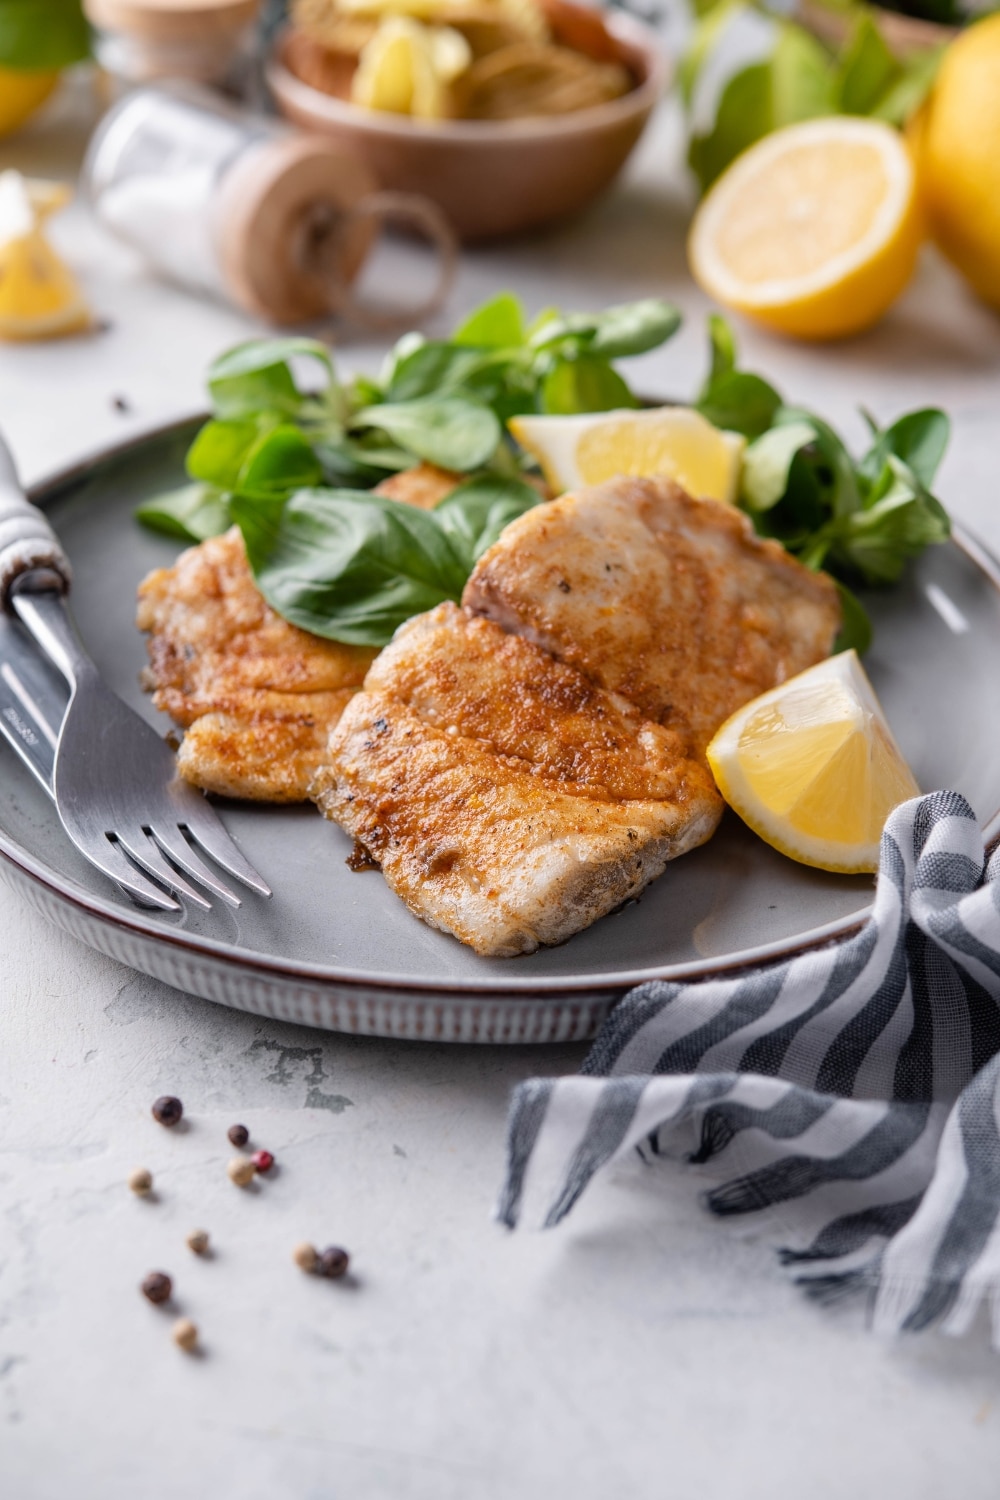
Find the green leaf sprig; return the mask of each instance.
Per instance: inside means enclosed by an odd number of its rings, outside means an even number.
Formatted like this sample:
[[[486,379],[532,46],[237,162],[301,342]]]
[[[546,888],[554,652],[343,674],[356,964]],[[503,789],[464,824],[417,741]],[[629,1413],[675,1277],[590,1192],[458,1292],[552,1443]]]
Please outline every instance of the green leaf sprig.
[[[781,13],[771,0],[703,0],[692,39],[680,69],[681,94],[689,110],[694,104],[699,77],[732,21],[748,11],[758,11],[774,23],[774,42],[769,54],[734,73],[722,88],[710,127],[690,134],[688,161],[704,193],[740,153],[774,130],[809,119],[838,114],[867,116],[900,126],[906,123],[924,100],[934,80],[943,48],[929,49],[901,62],[893,55],[868,11],[858,4],[848,6],[857,16],[850,38],[841,50],[833,51],[809,31]]]
[[[675,306],[657,298],[609,308],[599,314],[545,312],[528,324],[518,298],[503,292],[475,311],[448,340],[430,341],[415,333],[404,335],[390,353],[377,380],[361,376],[345,386],[338,381],[329,348],[313,339],[294,337],[248,342],[224,353],[210,368],[208,380],[214,416],[199,432],[186,458],[193,484],[140,507],[139,518],[152,528],[196,543],[227,528],[234,497],[262,501],[321,486],[362,491],[423,460],[459,474],[499,474],[516,479],[521,471],[518,455],[505,436],[506,419],[521,412],[573,413],[637,406],[639,402],[612,362],[656,348],[675,333],[681,318]],[[293,360],[307,361],[320,371],[320,388],[304,390],[295,378]]]
[[[510,521],[542,501],[537,490],[519,481],[493,476],[473,479],[454,489],[430,513],[372,493],[329,489],[301,489],[282,502],[261,505],[245,495],[233,497],[232,517],[240,525],[255,579],[266,600],[283,618],[315,634],[352,644],[382,647],[404,621],[449,599],[457,603],[475,562]]]
[[[930,489],[947,445],[951,425],[946,414],[933,408],[909,413],[884,429],[866,415],[873,441],[861,460],[855,460],[837,433],[814,413],[784,403],[778,392],[760,377],[738,370],[734,337],[722,318],[710,319],[711,369],[696,405],[712,421],[743,433],[750,439],[743,459],[740,501],[759,533],[776,538],[808,567],[830,571],[841,589],[845,617],[841,643],[865,650],[870,641],[870,625],[861,603],[852,595],[850,586],[890,584],[898,580],[907,561],[931,544],[943,541],[950,535],[949,517]]]
[[[215,361],[208,379],[215,415],[199,430],[186,457],[190,483],[139,508],[142,522],[175,538],[198,543],[238,523],[261,592],[282,616],[319,635],[365,645],[384,645],[402,621],[446,599],[458,599],[475,562],[509,522],[539,502],[538,492],[521,478],[528,461],[503,434],[502,422],[517,411],[580,412],[640,405],[612,361],[659,346],[679,325],[677,310],[657,299],[610,308],[598,315],[546,312],[527,325],[518,299],[504,293],[482,306],[447,341],[406,334],[390,353],[378,378],[339,384],[327,346],[299,337],[241,344]],[[694,405],[714,426],[746,436],[740,501],[759,533],[776,538],[804,564],[832,572],[843,594],[845,628],[842,643],[865,649],[871,631],[852,585],[893,583],[911,556],[949,535],[948,517],[930,490],[948,439],[948,418],[935,409],[911,413],[883,430],[871,420],[872,445],[857,462],[833,429],[816,415],[789,404],[765,378],[740,368],[734,335],[723,317],[710,317],[710,369]],[[423,460],[466,477],[429,513],[369,492],[385,477]],[[301,389],[291,361],[304,359],[319,367],[319,389]]]

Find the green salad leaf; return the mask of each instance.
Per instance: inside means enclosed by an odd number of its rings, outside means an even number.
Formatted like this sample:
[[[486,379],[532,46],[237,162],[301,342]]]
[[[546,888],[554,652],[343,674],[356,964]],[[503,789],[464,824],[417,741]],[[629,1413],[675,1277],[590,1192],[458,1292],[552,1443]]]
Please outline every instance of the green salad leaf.
[[[281,503],[272,499],[262,504],[243,494],[231,500],[231,516],[241,528],[255,580],[268,603],[287,620],[318,635],[357,645],[384,646],[404,621],[446,600],[458,601],[475,561],[510,521],[541,501],[537,491],[521,482],[485,476],[459,486],[430,513],[368,492],[303,488]]]
[[[502,439],[502,429],[494,412],[477,401],[455,394],[449,394],[393,403],[387,402],[360,409],[350,421],[353,429],[376,428],[409,453],[443,468],[466,472],[485,466],[493,456]]]
[[[457,600],[476,561],[510,522],[540,502],[539,492],[523,478],[531,462],[505,434],[504,421],[515,412],[574,414],[641,405],[613,361],[657,347],[677,329],[678,314],[658,298],[619,306],[595,315],[545,310],[529,323],[518,300],[505,292],[471,314],[451,339],[430,341],[415,333],[400,338],[378,375],[341,384],[326,346],[298,337],[244,343],[215,360],[208,377],[215,415],[200,428],[186,456],[190,484],[144,504],[136,514],[145,525],[182,540],[199,542],[238,523],[258,585],[279,614],[316,634],[359,644],[382,646],[405,619],[446,599]],[[693,405],[715,426],[746,436],[739,502],[761,535],[773,537],[809,567],[829,570],[841,590],[845,619],[841,642],[865,649],[871,630],[853,587],[892,584],[912,557],[949,534],[948,516],[930,490],[950,436],[948,417],[933,408],[909,413],[883,429],[870,416],[871,444],[859,460],[820,416],[788,403],[764,377],[740,367],[734,332],[721,316],[709,318],[709,370]],[[425,512],[372,493],[381,480],[424,460],[456,475],[455,486],[433,511]],[[853,88],[872,88],[879,73],[875,51],[858,49]],[[317,388],[299,384],[301,366],[320,374]]]
[[[150,529],[184,541],[200,542],[219,534],[231,525],[227,498],[220,490],[209,484],[196,482],[184,486],[141,505],[135,510],[136,517]]]

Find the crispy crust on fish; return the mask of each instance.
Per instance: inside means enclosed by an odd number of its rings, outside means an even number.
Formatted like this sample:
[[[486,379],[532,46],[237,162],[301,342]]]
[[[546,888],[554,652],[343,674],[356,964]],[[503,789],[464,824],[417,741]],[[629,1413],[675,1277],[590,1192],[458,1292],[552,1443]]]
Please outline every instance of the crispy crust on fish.
[[[419,917],[489,956],[511,956],[565,939],[639,892],[671,859],[705,841],[715,829],[723,806],[706,767],[685,755],[683,743],[669,730],[645,721],[631,705],[608,695],[531,643],[447,603],[405,625],[378,659],[331,736],[329,764],[318,773],[313,793],[322,811],[345,828],[381,866],[389,885]]]
[[[756,537],[748,518],[729,504],[693,499],[672,481],[625,478],[564,496],[515,520],[478,562],[466,586],[462,602],[473,611],[537,643],[605,689],[625,696],[651,718],[690,733],[700,751],[725,719],[752,698],[830,655],[841,620],[839,597],[830,577],[807,569],[775,542]]]
[[[148,635],[149,667],[144,677],[156,707],[170,714],[186,731],[177,762],[181,776],[208,791],[232,797],[281,802],[305,800],[314,773],[324,757],[330,730],[361,683],[376,652],[321,639],[285,622],[267,605],[252,579],[240,532],[235,528],[183,553],[173,567],[152,572],[140,585],[137,622]]]

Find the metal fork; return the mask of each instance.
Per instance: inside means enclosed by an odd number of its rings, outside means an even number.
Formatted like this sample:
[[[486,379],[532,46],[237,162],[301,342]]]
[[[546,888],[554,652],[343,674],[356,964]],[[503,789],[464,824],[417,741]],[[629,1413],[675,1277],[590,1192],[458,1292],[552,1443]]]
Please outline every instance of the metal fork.
[[[212,904],[185,876],[231,905],[240,906],[240,898],[202,861],[195,844],[231,875],[264,897],[272,892],[235,845],[204,796],[177,776],[173,752],[160,736],[107,687],[78,638],[64,603],[71,575],[68,560],[42,513],[23,496],[9,453],[0,440],[0,605],[17,616],[69,684],[70,696],[56,746],[52,781],[57,810],[65,831],[82,855],[140,902],[169,912],[181,909],[168,890],[207,910]]]

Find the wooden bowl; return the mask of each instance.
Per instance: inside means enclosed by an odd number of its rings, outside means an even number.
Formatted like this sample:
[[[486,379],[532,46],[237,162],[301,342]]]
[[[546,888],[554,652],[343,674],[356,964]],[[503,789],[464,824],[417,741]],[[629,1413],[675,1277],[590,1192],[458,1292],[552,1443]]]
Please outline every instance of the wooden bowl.
[[[333,138],[348,153],[368,165],[384,189],[424,194],[440,207],[461,240],[472,241],[511,235],[577,214],[611,183],[636,145],[669,80],[670,68],[653,31],[633,18],[616,14],[603,19],[614,56],[629,68],[637,82],[634,90],[615,100],[567,115],[506,121],[422,121],[360,107],[302,82],[287,66],[290,32],[279,33],[267,69],[268,84],[281,113],[301,128]],[[569,25],[582,7],[562,4]]]

